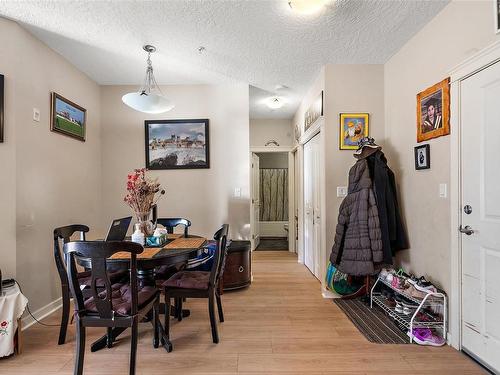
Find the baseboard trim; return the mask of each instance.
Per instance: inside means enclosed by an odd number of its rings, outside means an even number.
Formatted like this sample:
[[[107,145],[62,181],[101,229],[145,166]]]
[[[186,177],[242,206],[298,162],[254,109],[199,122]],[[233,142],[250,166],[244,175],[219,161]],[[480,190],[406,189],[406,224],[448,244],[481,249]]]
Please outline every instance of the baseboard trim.
[[[59,298],[42,307],[34,312],[32,312],[33,316],[38,320],[40,320],[48,316],[59,309],[62,305],[62,297]],[[22,319],[22,329],[23,331],[27,329],[37,322],[29,314]]]

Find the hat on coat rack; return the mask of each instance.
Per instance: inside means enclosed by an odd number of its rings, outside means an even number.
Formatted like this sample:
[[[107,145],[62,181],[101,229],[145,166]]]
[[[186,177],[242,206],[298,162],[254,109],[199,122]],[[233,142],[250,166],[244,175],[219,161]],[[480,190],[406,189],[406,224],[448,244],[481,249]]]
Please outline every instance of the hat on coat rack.
[[[357,158],[363,158],[368,156],[374,153],[378,150],[382,150],[382,147],[376,144],[374,138],[368,137],[362,137],[358,142],[358,148],[354,153],[354,157]]]

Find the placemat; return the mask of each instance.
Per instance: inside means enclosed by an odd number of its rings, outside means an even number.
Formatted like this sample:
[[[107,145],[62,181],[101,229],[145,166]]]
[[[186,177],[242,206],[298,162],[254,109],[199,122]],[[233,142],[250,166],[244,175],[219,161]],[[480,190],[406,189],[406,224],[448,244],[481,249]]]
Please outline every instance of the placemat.
[[[202,237],[197,237],[195,238],[178,238],[169,243],[163,248],[167,249],[181,249],[198,248],[205,243],[206,239]]]
[[[141,254],[137,254],[137,259],[149,259],[155,256],[161,249],[162,248],[145,248],[143,252]],[[110,259],[129,259],[130,257],[130,253],[128,252],[117,252],[110,257]]]

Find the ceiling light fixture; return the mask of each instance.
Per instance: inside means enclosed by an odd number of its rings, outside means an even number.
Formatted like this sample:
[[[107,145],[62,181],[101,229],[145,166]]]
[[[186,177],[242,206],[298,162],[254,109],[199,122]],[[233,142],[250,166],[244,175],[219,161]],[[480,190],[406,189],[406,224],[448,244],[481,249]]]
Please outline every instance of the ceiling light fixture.
[[[278,109],[282,107],[285,104],[283,99],[277,96],[273,96],[266,99],[266,105],[271,109]]]
[[[317,12],[321,10],[330,0],[291,0],[287,2],[289,6],[292,10],[302,14],[312,14]]]
[[[148,54],[146,75],[140,91],[136,92],[132,92],[124,95],[122,98],[123,103],[135,110],[146,113],[155,114],[166,112],[174,108],[173,102],[166,98],[159,87],[154,76],[152,64],[150,56],[157,50],[153,45],[144,45],[143,48]]]

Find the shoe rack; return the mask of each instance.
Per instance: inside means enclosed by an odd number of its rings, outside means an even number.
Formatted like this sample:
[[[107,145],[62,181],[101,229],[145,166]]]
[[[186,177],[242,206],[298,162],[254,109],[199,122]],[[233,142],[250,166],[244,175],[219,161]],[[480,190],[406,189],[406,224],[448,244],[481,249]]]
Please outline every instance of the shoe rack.
[[[400,325],[405,327],[408,331],[410,343],[414,341],[412,333],[414,328],[432,328],[440,333],[445,340],[446,337],[447,298],[443,293],[437,292],[429,292],[421,299],[416,298],[408,294],[401,290],[394,287],[384,279],[378,277],[370,291],[370,306],[372,309],[374,303],[381,308]],[[387,300],[380,291],[382,284],[394,291],[395,295],[398,295],[418,306],[415,311],[409,314],[400,313],[395,311],[394,307],[388,306],[386,302]],[[427,309],[441,312],[441,319],[437,318],[432,319],[430,314],[423,311]],[[418,316],[423,316],[427,317],[427,321],[422,321]]]

